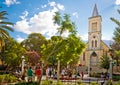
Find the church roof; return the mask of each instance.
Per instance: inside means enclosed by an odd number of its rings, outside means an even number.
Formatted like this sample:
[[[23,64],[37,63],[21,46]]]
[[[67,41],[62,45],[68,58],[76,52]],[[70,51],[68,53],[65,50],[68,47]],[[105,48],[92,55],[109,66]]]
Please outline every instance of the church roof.
[[[93,12],[92,17],[99,16],[97,8],[97,5],[95,4]]]

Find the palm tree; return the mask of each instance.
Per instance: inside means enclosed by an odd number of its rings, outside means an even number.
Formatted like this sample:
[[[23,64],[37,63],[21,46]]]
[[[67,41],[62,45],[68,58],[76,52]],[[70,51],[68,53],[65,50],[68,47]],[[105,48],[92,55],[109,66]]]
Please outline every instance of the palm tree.
[[[62,19],[59,12],[55,12],[55,14],[53,18],[54,22],[54,24],[56,24],[60,25],[61,23],[61,19]]]
[[[76,34],[75,31],[76,33],[75,29],[75,25],[72,21],[71,23],[70,16],[68,14],[64,14],[63,18],[61,17],[59,12],[55,12],[55,16],[53,17],[54,23],[60,26],[58,29],[59,36],[60,36],[64,33],[63,32],[67,30],[72,33]],[[58,68],[57,75],[57,81],[59,81],[59,77],[60,67],[60,61],[58,58],[58,63],[57,70]]]
[[[110,19],[118,25],[119,26],[115,28],[114,35],[113,39],[118,43],[120,44],[120,21],[112,17]],[[120,10],[117,10],[119,14],[120,14]]]
[[[13,30],[10,26],[14,24],[10,22],[5,21],[9,19],[8,18],[4,16],[8,14],[7,13],[6,11],[1,11],[0,14],[0,51],[4,45],[5,41],[4,43],[4,39],[8,39],[10,37],[8,31],[7,33],[8,30],[13,32]]]

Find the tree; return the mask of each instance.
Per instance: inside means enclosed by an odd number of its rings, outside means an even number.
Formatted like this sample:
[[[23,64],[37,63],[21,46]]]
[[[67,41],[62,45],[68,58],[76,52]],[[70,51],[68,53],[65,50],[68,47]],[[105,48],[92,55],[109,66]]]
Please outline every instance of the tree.
[[[27,57],[28,55],[28,60],[29,62],[30,60],[31,64],[35,64],[39,62],[40,62],[40,58],[42,55],[41,54],[42,48],[41,47],[43,44],[47,44],[47,40],[46,39],[42,34],[38,33],[31,33],[28,37],[27,39],[26,39],[21,43],[23,47],[25,47],[27,51],[26,54]]]
[[[21,56],[23,56],[26,50],[19,44],[21,43],[19,43],[13,39],[11,38],[9,38],[9,42],[6,38],[5,43],[5,45],[1,51],[0,59],[3,61],[3,65],[7,66],[8,68],[8,69],[12,68],[16,68],[15,67],[20,65],[21,63]]]
[[[119,72],[118,67],[120,63],[119,64],[120,56],[120,51],[115,51],[115,55],[114,58],[116,61],[116,65],[117,63],[116,68],[117,66],[117,72],[118,70]]]
[[[110,19],[118,25],[119,26],[115,28],[114,35],[113,39],[115,42],[120,44],[120,21],[112,17]],[[117,10],[119,14],[120,14],[120,10]]]
[[[118,62],[120,58],[120,52],[119,54],[120,46],[120,21],[119,20],[112,17],[110,19],[118,25],[119,26],[115,28],[113,40],[114,40],[114,42],[111,46],[113,50],[114,49],[115,52],[114,59],[116,59],[117,65],[120,63]],[[118,10],[117,11],[120,15],[120,10]],[[118,71],[118,68],[117,69]]]
[[[108,56],[102,56],[100,60],[100,67],[106,69],[107,71],[107,73],[110,65],[110,60]]]
[[[30,36],[29,34],[27,39],[26,39],[21,43],[28,51],[33,50],[38,52],[38,54],[41,50],[40,46],[41,46],[46,43],[47,43],[47,41],[44,36],[39,33],[31,33]]]
[[[8,32],[6,31],[12,31],[13,33],[13,29],[11,28],[11,24],[12,25],[14,24],[5,20],[8,20],[8,18],[4,16],[8,14],[7,13],[6,11],[1,11],[0,14],[0,51],[4,45],[5,45],[4,40],[9,38],[10,37]]]
[[[58,76],[57,80],[59,81],[60,64],[61,61],[62,64],[66,64],[68,62],[70,63],[75,61],[78,60],[79,56],[85,47],[85,45],[80,38],[81,37],[77,37],[76,32],[76,28],[74,23],[70,20],[70,16],[68,14],[64,14],[64,15],[62,18],[59,12],[56,12],[54,18],[53,17],[54,23],[55,25],[56,23],[59,27],[58,28],[58,35],[56,36],[52,36],[50,40],[49,39],[48,44],[42,46],[43,50],[42,51],[42,56],[45,56],[41,58],[46,58],[42,60],[47,61],[49,60],[47,59],[50,59],[52,57],[56,58],[57,62],[58,60],[57,71],[57,78]],[[69,31],[69,36],[67,38],[63,38],[62,35],[66,30]]]

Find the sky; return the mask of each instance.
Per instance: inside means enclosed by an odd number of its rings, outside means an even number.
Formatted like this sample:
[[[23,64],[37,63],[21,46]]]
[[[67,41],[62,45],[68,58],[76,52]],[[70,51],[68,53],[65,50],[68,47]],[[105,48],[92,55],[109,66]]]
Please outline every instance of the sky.
[[[14,32],[9,32],[11,36],[12,37],[19,42],[20,42],[27,38],[29,34],[35,32],[43,34],[47,39],[56,34],[58,25],[53,24],[53,16],[56,14],[54,13],[58,11],[62,14],[64,14],[65,13],[70,15],[70,19],[75,23],[77,29],[77,33],[82,39],[83,40],[87,40],[88,38],[88,19],[93,16],[92,15],[95,3],[97,6],[97,7],[99,15],[101,15],[102,19],[102,40],[112,40],[113,34],[114,31],[117,26],[117,25],[109,19],[112,17],[119,19],[119,15],[117,11],[120,7],[120,0],[0,0],[0,6],[3,8],[0,8],[0,11],[7,11],[8,15],[6,17],[10,20],[7,20],[14,23],[13,30],[14,28]],[[64,36],[67,36],[68,32],[66,32],[65,31]]]

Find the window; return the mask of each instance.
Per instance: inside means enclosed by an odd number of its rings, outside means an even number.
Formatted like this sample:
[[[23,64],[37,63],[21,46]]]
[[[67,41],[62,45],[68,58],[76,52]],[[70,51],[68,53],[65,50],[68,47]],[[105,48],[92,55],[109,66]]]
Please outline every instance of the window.
[[[92,31],[97,31],[97,22],[93,23],[92,24]]]
[[[97,47],[97,40],[95,40],[95,47]]]
[[[94,46],[94,41],[92,39],[92,49]]]

